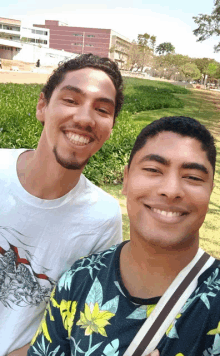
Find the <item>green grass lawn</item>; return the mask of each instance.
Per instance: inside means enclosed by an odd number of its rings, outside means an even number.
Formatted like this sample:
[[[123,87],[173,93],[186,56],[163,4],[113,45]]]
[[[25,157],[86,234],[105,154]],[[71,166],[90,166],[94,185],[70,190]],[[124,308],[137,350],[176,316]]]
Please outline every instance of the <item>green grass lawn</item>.
[[[220,106],[220,93],[215,93],[208,91],[203,91],[191,90],[190,94],[173,94],[182,100],[184,104],[184,108],[173,108],[154,110],[149,110],[140,112],[133,115],[133,121],[142,128],[152,121],[160,118],[164,116],[170,116],[179,115],[192,117],[199,120],[200,122],[208,127],[215,137],[218,154],[217,157],[217,161],[215,179],[215,186],[211,198],[209,209],[204,223],[200,231],[200,246],[212,255],[220,259],[220,221],[219,217],[220,213],[220,109],[217,110],[216,105],[219,101],[219,108]],[[123,233],[124,239],[129,239],[129,221],[126,209],[126,198],[121,194],[122,186],[120,183],[119,185],[103,185],[102,188],[119,200],[123,215]]]

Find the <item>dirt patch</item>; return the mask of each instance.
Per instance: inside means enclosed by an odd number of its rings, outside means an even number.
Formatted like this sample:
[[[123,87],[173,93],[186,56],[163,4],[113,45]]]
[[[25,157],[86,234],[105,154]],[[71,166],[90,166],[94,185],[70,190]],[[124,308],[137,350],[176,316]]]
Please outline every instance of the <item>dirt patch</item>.
[[[214,104],[217,111],[220,111],[220,92],[212,91],[207,91],[199,90],[199,94],[200,98],[202,95],[202,99],[207,102],[210,102]],[[194,95],[198,94],[197,93],[197,91],[193,91]]]
[[[41,73],[23,72],[2,71],[1,71],[0,72],[0,83],[12,83],[31,84],[35,83],[40,84],[45,84],[50,74]]]

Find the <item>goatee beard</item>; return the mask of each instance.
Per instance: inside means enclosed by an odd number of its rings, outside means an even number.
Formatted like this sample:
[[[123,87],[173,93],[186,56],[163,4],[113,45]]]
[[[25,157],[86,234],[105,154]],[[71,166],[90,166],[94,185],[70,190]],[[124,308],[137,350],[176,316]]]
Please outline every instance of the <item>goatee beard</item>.
[[[75,159],[74,161],[74,156],[73,154],[73,158],[72,162],[69,158],[69,160],[66,160],[60,156],[59,155],[55,146],[53,149],[53,152],[55,156],[57,162],[63,167],[67,169],[74,170],[80,170],[84,168],[88,162],[90,157],[85,160],[84,162],[80,163],[78,163]]]

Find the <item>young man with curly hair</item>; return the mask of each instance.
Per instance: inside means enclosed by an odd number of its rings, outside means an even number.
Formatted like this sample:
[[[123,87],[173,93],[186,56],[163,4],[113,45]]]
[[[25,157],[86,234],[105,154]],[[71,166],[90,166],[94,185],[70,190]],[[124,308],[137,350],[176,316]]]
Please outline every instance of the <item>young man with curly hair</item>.
[[[109,138],[116,118],[121,108],[123,101],[121,74],[116,64],[108,58],[101,58],[88,53],[63,63],[55,70],[42,90],[36,109],[36,117],[44,127],[36,150],[26,149],[0,149],[0,155],[1,209],[0,226],[0,313],[2,322],[0,328],[0,355],[3,356],[10,353],[19,355],[19,349],[31,341],[41,319],[46,306],[46,302],[54,285],[62,274],[80,257],[103,250],[121,241],[121,214],[118,202],[112,197],[90,182],[82,173],[90,157],[96,153]]]
[[[199,252],[199,230],[205,219],[213,186],[216,156],[216,150],[213,137],[207,129],[196,120],[188,117],[166,117],[153,122],[142,130],[133,147],[128,165],[125,169],[123,193],[127,196],[127,208],[130,221],[130,239],[101,253],[88,256],[76,262],[61,278],[53,292],[42,322],[28,352],[28,356],[53,354],[55,356],[61,355],[120,356],[131,355],[144,356],[146,348],[126,353],[128,347],[142,326],[154,310],[161,298],[176,278],[185,275],[183,270],[190,265]],[[206,264],[188,298],[176,312],[157,344],[155,355],[166,356],[204,356],[220,354],[220,262],[211,257]]]

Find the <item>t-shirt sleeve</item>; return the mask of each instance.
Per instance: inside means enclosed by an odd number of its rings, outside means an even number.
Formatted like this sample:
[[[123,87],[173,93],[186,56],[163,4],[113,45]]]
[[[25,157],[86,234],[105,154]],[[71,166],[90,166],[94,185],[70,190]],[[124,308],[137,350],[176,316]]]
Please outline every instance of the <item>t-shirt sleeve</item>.
[[[76,302],[72,301],[69,301],[67,295],[62,291],[62,296],[59,290],[59,285],[53,289],[51,296],[46,308],[43,318],[39,327],[34,337],[31,342],[31,345],[28,351],[27,356],[33,356],[40,355],[44,356],[53,355],[58,355],[56,356],[64,355],[66,356],[71,355],[70,346],[69,340],[74,320],[76,309]]]
[[[108,249],[113,245],[114,245],[118,244],[122,242],[122,216],[120,207],[118,204],[118,208],[113,218],[109,220],[108,224],[106,224],[106,228],[101,237],[96,244],[91,252],[91,253],[95,253],[107,250]]]

